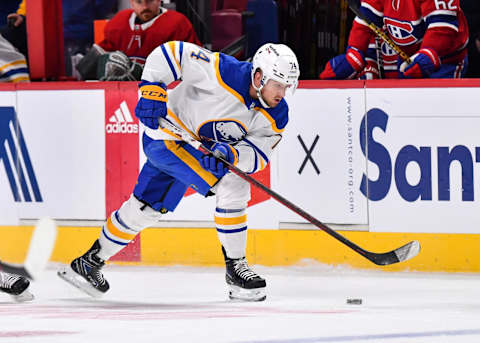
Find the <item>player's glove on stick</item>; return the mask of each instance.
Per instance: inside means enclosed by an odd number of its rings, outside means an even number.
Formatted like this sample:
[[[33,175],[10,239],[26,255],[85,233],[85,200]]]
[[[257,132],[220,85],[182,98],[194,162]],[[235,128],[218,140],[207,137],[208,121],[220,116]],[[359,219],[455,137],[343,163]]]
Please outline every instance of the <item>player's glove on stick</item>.
[[[166,117],[167,113],[167,97],[166,86],[164,83],[154,82],[150,82],[143,80],[139,85],[141,96],[135,109],[135,114],[144,125],[152,129],[157,129],[159,125],[158,121],[160,117]]]
[[[204,169],[210,172],[218,178],[220,178],[228,172],[228,168],[220,161],[215,156],[221,157],[230,163],[234,165],[238,162],[238,151],[230,145],[225,143],[220,143],[215,144],[211,149],[213,153],[212,155],[206,155],[202,157],[201,163]]]
[[[353,47],[348,47],[346,53],[335,57],[330,60],[327,64],[324,70],[320,75],[320,79],[351,79],[355,77],[365,66],[365,61],[363,52]]]
[[[441,64],[440,59],[437,53],[432,49],[420,49],[416,54],[411,57],[412,63],[408,65],[405,61],[401,64],[399,69],[401,77],[410,78],[424,78],[428,77],[435,71],[439,68]]]

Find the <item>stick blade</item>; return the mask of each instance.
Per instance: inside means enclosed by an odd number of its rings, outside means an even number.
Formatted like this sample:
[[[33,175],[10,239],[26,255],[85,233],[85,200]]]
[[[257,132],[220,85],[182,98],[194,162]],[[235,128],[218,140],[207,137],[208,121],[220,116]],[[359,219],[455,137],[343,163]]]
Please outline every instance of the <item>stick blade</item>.
[[[365,255],[364,256],[375,264],[384,266],[406,261],[416,256],[420,251],[420,244],[418,241],[414,240],[392,251],[384,253],[372,253],[370,252]]]
[[[420,244],[418,241],[414,240],[405,245],[401,247],[396,249],[394,252],[400,262],[402,262],[410,259],[416,256],[417,256],[421,249]]]
[[[24,267],[33,280],[37,279],[44,269],[51,255],[56,240],[57,232],[57,227],[55,223],[51,218],[46,217],[39,220],[36,225],[30,242],[29,248],[25,262]]]

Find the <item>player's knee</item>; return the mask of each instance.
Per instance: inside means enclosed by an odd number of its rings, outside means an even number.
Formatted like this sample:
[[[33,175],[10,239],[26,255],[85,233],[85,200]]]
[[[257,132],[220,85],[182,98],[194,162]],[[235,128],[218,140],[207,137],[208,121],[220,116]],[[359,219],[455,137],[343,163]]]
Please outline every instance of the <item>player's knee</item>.
[[[250,200],[250,184],[236,175],[229,173],[218,183],[215,189],[216,197],[217,207],[221,208],[230,209],[235,209],[246,208],[249,200]]]
[[[122,204],[121,208],[117,211],[119,219],[129,228],[138,232],[145,228],[153,225],[159,221],[162,215],[161,213],[155,210],[147,204],[140,201],[132,194],[129,199]]]

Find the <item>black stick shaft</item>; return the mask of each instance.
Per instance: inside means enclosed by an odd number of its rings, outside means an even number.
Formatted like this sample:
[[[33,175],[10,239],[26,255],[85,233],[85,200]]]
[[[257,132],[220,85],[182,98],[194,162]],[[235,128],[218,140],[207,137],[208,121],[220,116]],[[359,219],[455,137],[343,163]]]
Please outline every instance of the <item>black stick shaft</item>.
[[[360,247],[332,229],[285,198],[252,177],[227,161],[223,158],[215,155],[213,152],[200,142],[196,140],[185,131],[172,124],[168,120],[161,118],[160,123],[161,127],[176,135],[181,139],[204,153],[213,155],[226,166],[229,170],[254,186],[262,190],[276,200],[331,236],[377,265],[387,265],[403,261],[417,255],[419,250],[418,241],[411,242],[406,245],[389,252],[383,253],[376,253],[370,252]]]

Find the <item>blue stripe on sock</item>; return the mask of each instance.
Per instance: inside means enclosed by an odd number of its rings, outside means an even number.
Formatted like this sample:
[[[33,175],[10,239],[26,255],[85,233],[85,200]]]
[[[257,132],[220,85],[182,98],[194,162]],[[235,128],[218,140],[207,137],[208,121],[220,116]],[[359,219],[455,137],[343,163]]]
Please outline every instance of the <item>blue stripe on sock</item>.
[[[236,213],[244,211],[246,209],[226,209],[218,208],[217,206],[216,211],[216,212],[223,213]]]
[[[107,239],[116,244],[124,246],[128,245],[129,243],[120,242],[109,237],[106,233],[105,228],[103,228],[102,231],[102,233]]]
[[[122,221],[118,214],[118,210],[117,212],[116,210],[114,214],[116,219],[120,224],[121,225],[126,228],[134,232],[138,232],[132,229]]]
[[[236,233],[241,232],[247,230],[247,226],[244,226],[244,227],[237,229],[227,230],[216,228],[217,231],[223,233],[227,234],[232,233]]]

